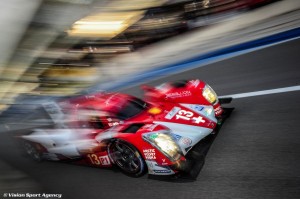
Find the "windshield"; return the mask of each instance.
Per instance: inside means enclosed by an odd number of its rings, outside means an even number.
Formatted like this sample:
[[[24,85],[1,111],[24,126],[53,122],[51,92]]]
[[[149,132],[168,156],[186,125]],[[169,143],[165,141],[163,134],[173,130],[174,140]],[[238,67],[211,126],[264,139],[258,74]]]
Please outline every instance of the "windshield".
[[[135,116],[144,111],[147,107],[147,103],[140,99],[136,98],[131,98],[133,99],[128,100],[124,106],[122,108],[116,115],[118,119],[125,120]]]

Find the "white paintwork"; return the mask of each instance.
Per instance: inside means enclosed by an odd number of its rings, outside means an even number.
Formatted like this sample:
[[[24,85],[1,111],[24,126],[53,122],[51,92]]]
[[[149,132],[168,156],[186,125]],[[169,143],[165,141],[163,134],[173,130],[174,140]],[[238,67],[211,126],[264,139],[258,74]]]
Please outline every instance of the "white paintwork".
[[[36,129],[33,133],[29,135],[22,136],[23,139],[38,143],[45,147],[48,151],[50,153],[60,154],[70,158],[80,156],[78,149],[86,150],[95,147],[95,141],[92,139],[88,139],[88,135],[91,131],[91,129]]]
[[[181,136],[183,138],[188,138],[192,140],[192,141],[191,145],[186,145],[179,141],[177,142],[179,145],[184,155],[189,151],[185,149],[191,146],[193,146],[205,137],[210,134],[213,130],[208,128],[181,124],[176,123],[166,122],[155,121],[154,123],[160,124],[165,126],[171,129],[171,133]]]

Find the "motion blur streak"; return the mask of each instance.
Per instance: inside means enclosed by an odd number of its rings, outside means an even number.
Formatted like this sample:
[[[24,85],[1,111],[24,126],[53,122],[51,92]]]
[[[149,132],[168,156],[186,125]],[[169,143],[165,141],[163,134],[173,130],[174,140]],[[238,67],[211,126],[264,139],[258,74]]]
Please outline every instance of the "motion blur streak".
[[[26,2],[23,0],[5,0],[0,2],[0,5],[2,9],[0,16],[0,25],[1,29],[0,36],[0,78],[0,111],[9,107],[8,103],[9,104],[13,103],[15,97],[20,93],[26,92],[36,87],[36,85],[30,83],[21,85],[16,82],[27,68],[28,67],[23,65],[21,60],[11,63],[11,59],[16,50],[16,47],[21,40],[34,14],[39,7],[41,2],[40,0],[36,0],[28,2]],[[22,7],[18,6],[23,3]],[[18,12],[18,15],[14,14]]]

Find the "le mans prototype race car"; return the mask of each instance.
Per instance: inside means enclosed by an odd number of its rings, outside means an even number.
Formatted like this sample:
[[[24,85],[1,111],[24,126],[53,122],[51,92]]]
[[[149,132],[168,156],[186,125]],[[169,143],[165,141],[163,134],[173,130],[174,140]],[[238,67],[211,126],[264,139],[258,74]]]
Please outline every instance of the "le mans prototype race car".
[[[217,132],[225,119],[230,115],[232,108],[224,108],[220,104],[232,102],[230,98],[219,99],[213,89],[203,81],[196,80],[166,83],[156,87],[142,86],[145,92],[145,100],[119,93],[99,93],[83,96],[60,102],[43,105],[56,125],[53,129],[36,129],[30,134],[21,136],[23,145],[28,155],[39,162],[43,159],[57,161],[61,160],[98,167],[106,167],[117,166],[126,174],[136,177],[140,176],[147,172],[153,175],[172,175],[182,173],[189,173],[195,178],[202,166],[196,166],[195,161],[204,157],[192,151],[206,137]]]

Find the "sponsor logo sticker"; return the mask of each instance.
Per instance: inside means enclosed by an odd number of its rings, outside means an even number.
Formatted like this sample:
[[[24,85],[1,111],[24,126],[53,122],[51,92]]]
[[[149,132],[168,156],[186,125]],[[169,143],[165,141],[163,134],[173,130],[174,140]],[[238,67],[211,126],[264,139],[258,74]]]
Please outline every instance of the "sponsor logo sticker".
[[[108,156],[107,155],[105,156],[99,156],[99,159],[101,163],[101,165],[105,165],[103,166],[110,165],[111,164]]]
[[[165,119],[172,119],[176,114],[179,110],[180,110],[182,109],[178,107],[174,107],[174,108],[169,111],[169,112],[165,117]]]
[[[152,170],[156,173],[171,173],[171,170]]]
[[[111,165],[109,158],[107,155],[103,156],[97,156],[97,154],[88,154],[87,156],[89,159],[91,163],[91,164],[98,165],[102,165],[104,166]]]
[[[190,91],[186,90],[186,91],[175,92],[171,93],[167,93],[165,98],[178,98],[190,96],[192,95]]]
[[[172,133],[172,137],[177,141],[181,139],[182,137],[182,136]]]
[[[194,110],[201,112],[204,108],[205,107],[198,105],[196,105],[192,108],[194,108]]]
[[[223,108],[222,110],[221,106],[219,106],[214,109],[216,115],[218,115],[222,113],[223,112]]]
[[[143,152],[145,156],[145,157],[147,160],[151,160],[156,159],[156,154],[155,149],[144,149]]]
[[[192,140],[191,139],[186,137],[182,137],[180,140],[180,144],[181,143],[186,146],[190,146],[192,144]]]
[[[198,80],[191,80],[190,82],[192,85],[193,86],[196,88],[199,84],[201,82]]]

